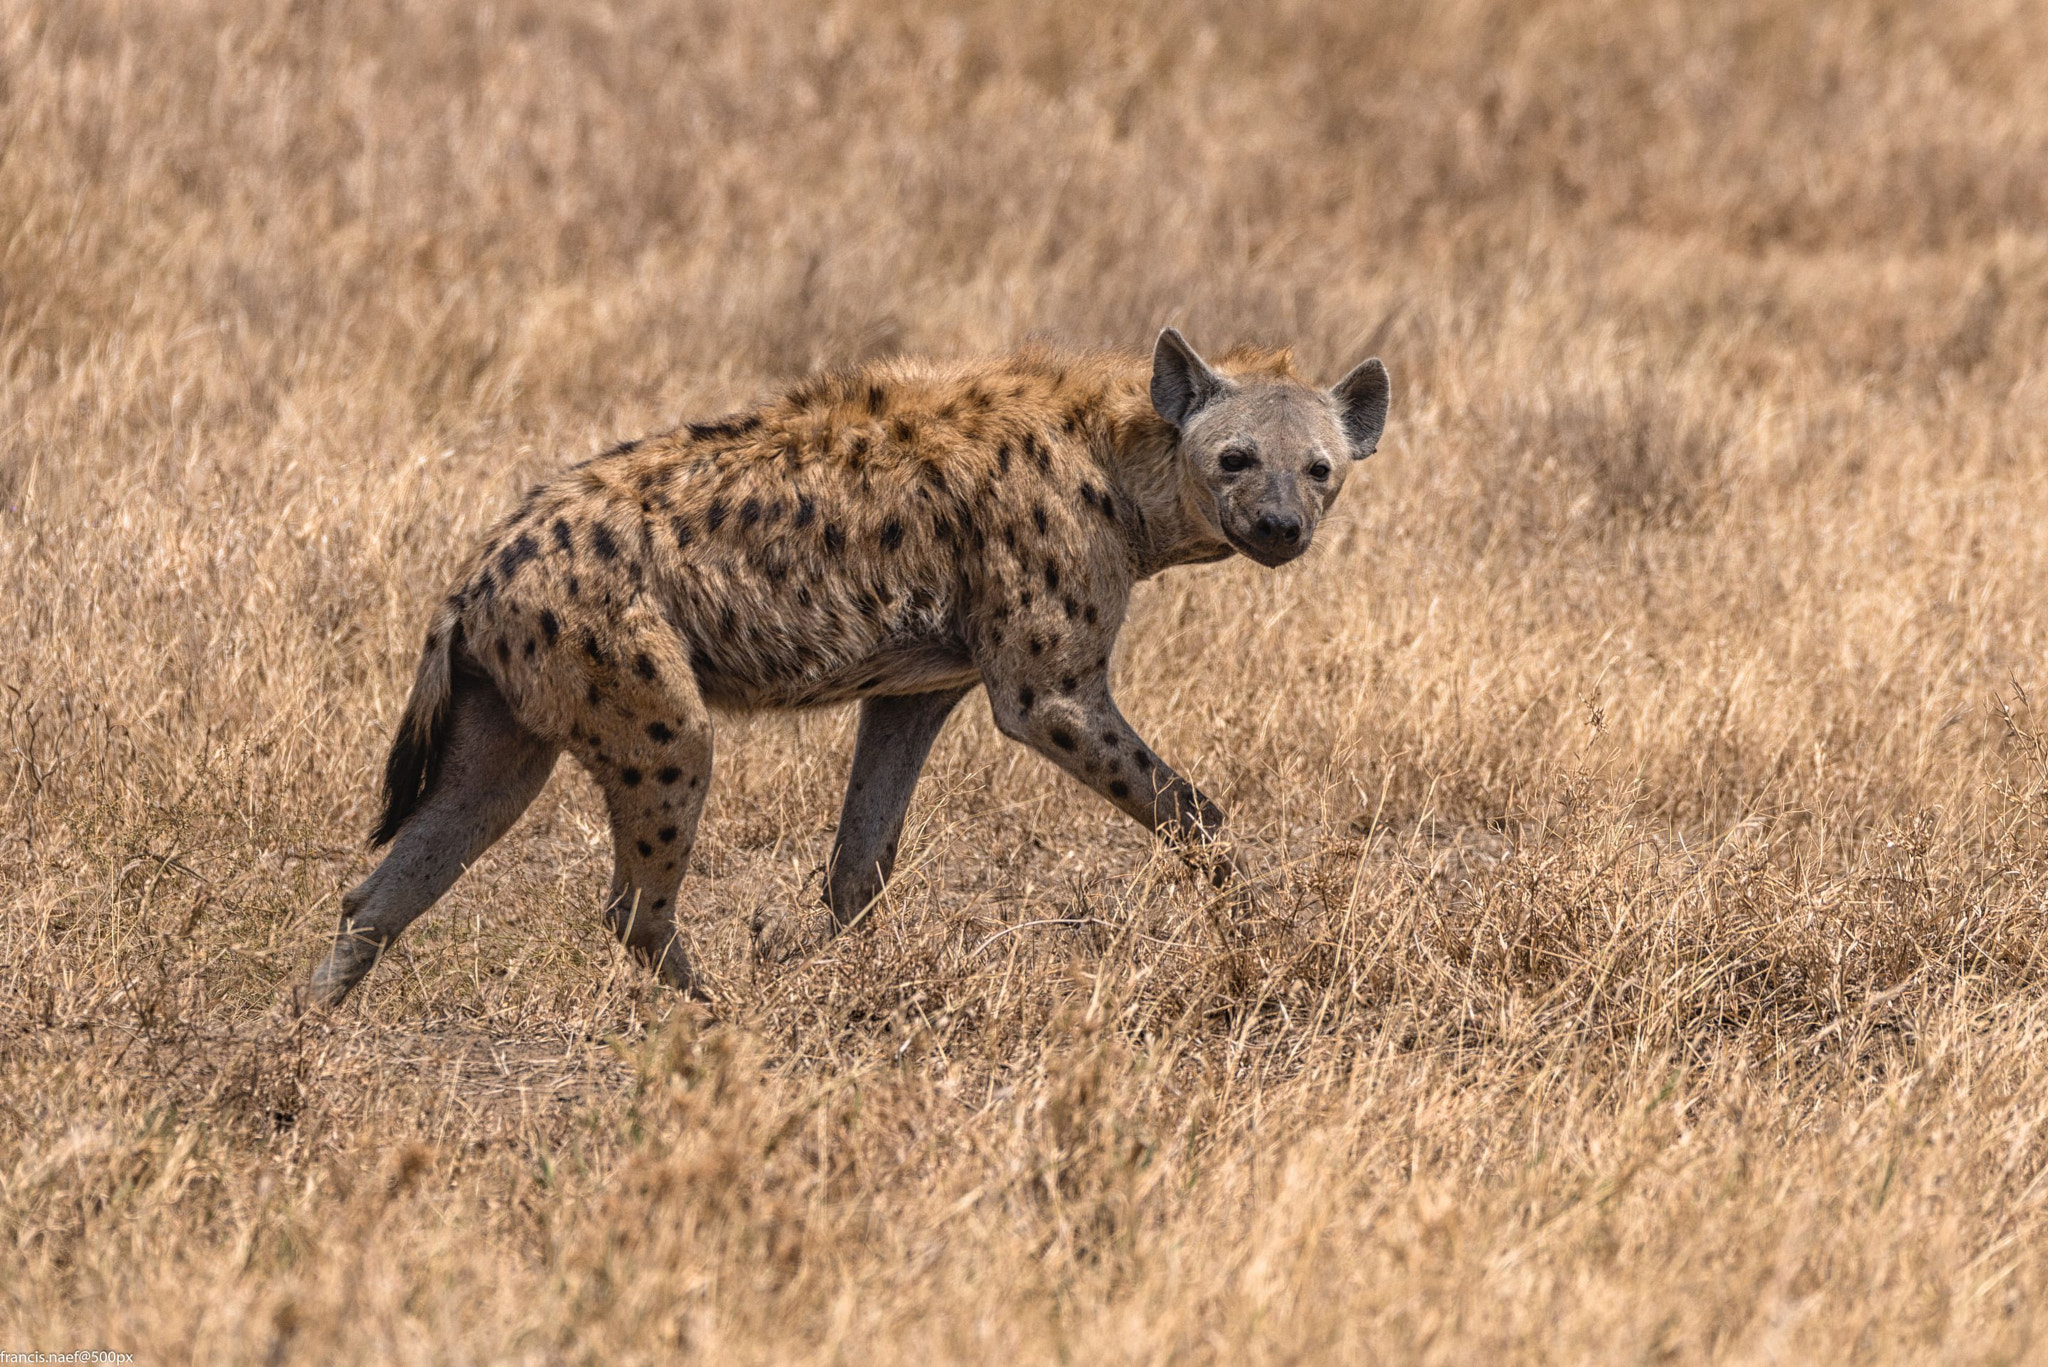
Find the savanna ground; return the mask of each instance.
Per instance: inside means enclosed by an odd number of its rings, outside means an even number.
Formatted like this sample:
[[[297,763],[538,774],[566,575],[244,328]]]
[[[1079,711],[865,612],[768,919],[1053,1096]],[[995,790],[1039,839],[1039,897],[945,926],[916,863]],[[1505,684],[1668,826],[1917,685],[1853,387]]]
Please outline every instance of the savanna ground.
[[[1712,1361],[2003,1362],[2048,1357],[2048,427],[2048,15],[2013,4],[1552,3],[939,6],[904,0],[468,5],[20,0],[0,13],[0,1350],[118,1349],[143,1362]],[[963,709],[940,742],[879,927],[787,970],[750,960],[751,910],[813,898],[851,743],[848,712],[731,722],[685,908],[717,1019],[653,988],[597,923],[609,852],[594,788],[572,767],[336,1017],[296,1021],[281,1009],[363,870],[375,775],[431,604],[465,547],[533,479],[612,440],[721,411],[815,366],[900,350],[993,351],[1032,336],[1141,346],[1168,320],[1203,346],[1280,339],[1322,378],[1377,350],[1397,383],[1390,434],[1304,566],[1181,570],[1143,589],[1114,671],[1133,720],[1222,800],[1272,876],[1258,916],[1234,925],[1135,829]]]

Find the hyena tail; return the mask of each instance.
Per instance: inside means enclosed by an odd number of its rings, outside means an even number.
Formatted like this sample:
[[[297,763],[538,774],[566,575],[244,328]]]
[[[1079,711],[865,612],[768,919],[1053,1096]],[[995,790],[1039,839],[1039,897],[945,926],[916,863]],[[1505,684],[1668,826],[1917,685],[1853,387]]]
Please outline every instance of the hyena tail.
[[[464,665],[461,623],[452,604],[444,604],[437,614],[420,658],[416,679],[386,762],[384,778],[384,809],[370,840],[372,848],[388,844],[436,785],[445,756],[458,670]]]

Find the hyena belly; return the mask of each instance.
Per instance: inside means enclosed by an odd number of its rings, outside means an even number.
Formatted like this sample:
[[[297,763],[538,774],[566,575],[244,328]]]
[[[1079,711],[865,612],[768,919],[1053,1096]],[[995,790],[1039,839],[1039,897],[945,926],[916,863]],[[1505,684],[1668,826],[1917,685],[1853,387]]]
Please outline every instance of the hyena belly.
[[[808,509],[833,505],[831,484],[818,480],[783,498],[760,496],[735,499],[739,511],[681,545],[673,561],[650,578],[648,592],[685,645],[699,687],[710,704],[726,709],[809,707],[869,696],[911,694],[966,686],[977,677],[962,619],[962,591],[957,564],[902,532],[910,516],[872,502],[861,516],[843,511],[834,519]]]
[[[686,595],[674,604],[669,615],[687,645],[698,684],[709,704],[722,709],[804,708],[872,696],[915,694],[970,685],[978,677],[963,631],[950,604],[925,587],[899,592],[884,583],[849,587],[826,577],[754,597],[739,608],[718,607],[708,623]]]

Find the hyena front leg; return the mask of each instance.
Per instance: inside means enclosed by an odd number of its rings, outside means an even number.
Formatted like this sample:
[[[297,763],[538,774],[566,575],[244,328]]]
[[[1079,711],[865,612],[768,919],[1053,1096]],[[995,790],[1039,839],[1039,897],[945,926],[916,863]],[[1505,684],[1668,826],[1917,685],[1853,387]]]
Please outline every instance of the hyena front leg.
[[[826,873],[825,899],[829,912],[761,912],[753,921],[758,955],[769,962],[782,962],[813,950],[859,918],[875,901],[893,871],[907,808],[931,748],[947,717],[969,690],[964,688],[908,696],[868,698],[862,702],[854,756]]]
[[[839,927],[849,924],[871,905],[892,873],[907,809],[931,748],[950,713],[968,690],[964,688],[902,697],[871,698],[862,703],[854,757],[826,876],[826,900]]]
[[[993,662],[984,675],[997,729],[1034,749],[1160,837],[1173,843],[1186,861],[1220,888],[1240,871],[1236,859],[1220,844],[1226,819],[1218,806],[1156,755],[1119,712],[1108,686],[1106,648],[1094,663],[1069,672],[1054,658],[1050,664],[1012,658]]]

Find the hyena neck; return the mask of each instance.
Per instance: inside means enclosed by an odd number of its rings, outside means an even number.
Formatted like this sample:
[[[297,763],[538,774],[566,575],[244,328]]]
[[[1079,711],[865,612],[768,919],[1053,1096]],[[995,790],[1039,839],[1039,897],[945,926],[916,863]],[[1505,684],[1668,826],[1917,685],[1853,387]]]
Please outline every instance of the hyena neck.
[[[1190,487],[1176,431],[1153,411],[1148,386],[1150,367],[1146,359],[1118,384],[1111,400],[1104,465],[1132,515],[1124,524],[1141,577],[1149,577],[1175,565],[1214,562],[1235,553],[1202,507],[1198,492]]]

